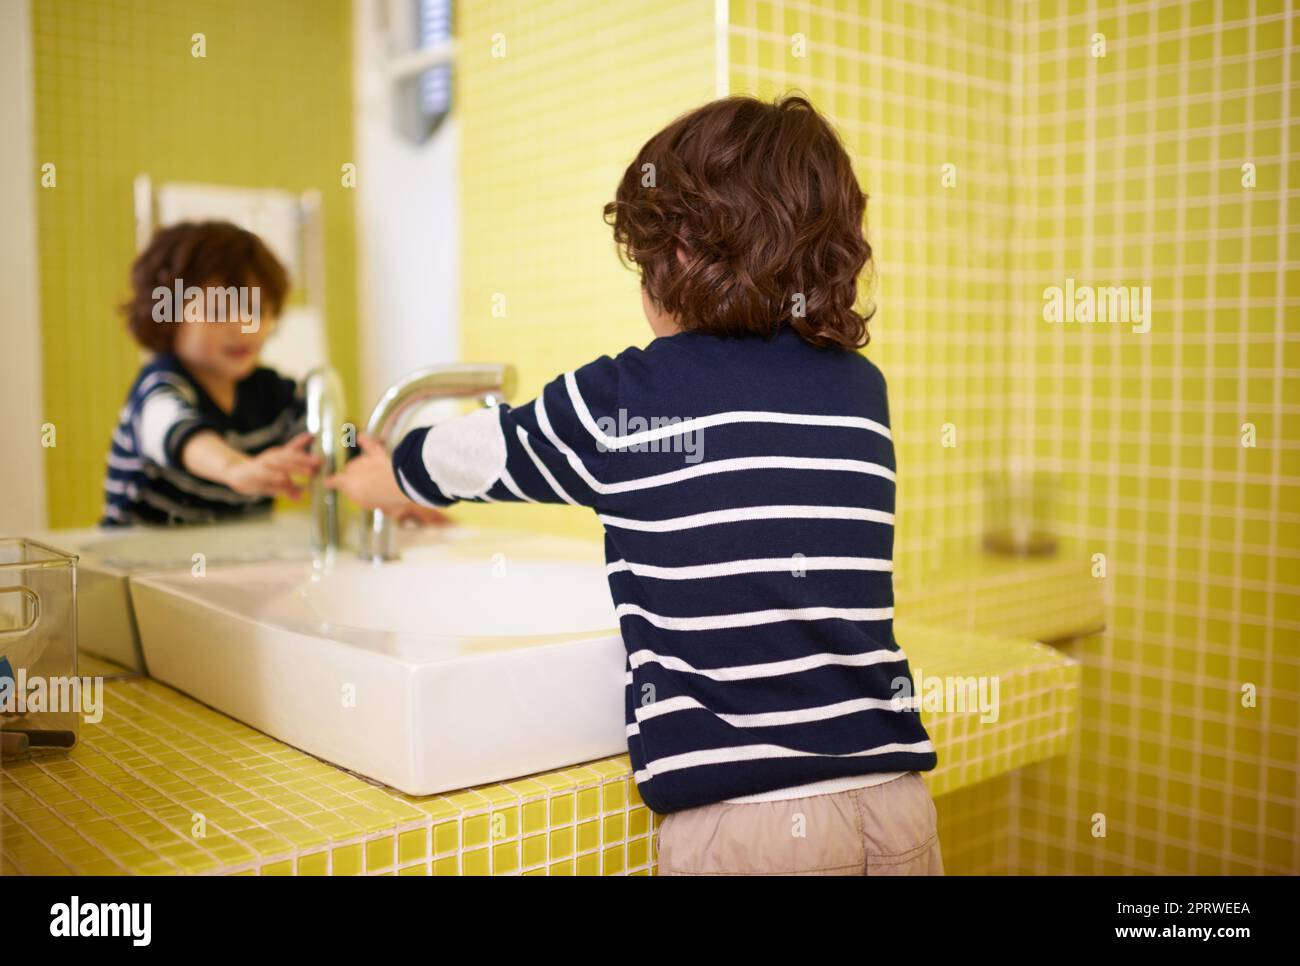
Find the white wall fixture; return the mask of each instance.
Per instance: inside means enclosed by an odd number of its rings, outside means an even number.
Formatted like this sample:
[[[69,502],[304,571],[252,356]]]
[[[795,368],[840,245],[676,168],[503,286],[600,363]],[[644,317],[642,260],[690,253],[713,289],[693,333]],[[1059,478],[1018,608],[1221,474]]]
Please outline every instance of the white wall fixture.
[[[402,138],[417,146],[427,142],[450,114],[452,101],[454,50],[452,27],[452,0],[388,0],[390,54],[388,70],[394,102],[392,118],[395,130]]]
[[[452,41],[429,41],[419,46],[420,0],[358,0],[354,5],[354,96],[360,364],[362,400],[373,400],[387,386],[414,367],[459,361],[459,231],[457,170],[458,134],[454,111],[435,122],[398,118],[404,103],[400,89],[407,84],[409,98],[424,86],[430,111],[450,99]],[[430,37],[451,26],[449,14],[444,26],[434,16],[423,19]]]

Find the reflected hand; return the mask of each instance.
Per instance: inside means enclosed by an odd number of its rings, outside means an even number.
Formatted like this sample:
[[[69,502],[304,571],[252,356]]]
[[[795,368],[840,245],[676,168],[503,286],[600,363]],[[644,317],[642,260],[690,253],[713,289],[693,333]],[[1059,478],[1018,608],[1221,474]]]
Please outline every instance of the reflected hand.
[[[407,504],[414,506],[397,485],[391,465],[391,459],[384,446],[368,435],[359,434],[358,439],[362,454],[349,461],[343,469],[324,480],[325,486],[343,493],[355,504],[363,509],[376,510]]]
[[[226,469],[222,481],[237,493],[259,496],[284,496],[296,499],[303,493],[293,478],[297,476],[311,476],[320,469],[321,458],[306,451],[312,443],[312,435],[304,431],[284,445],[269,448],[254,456],[235,460]]]

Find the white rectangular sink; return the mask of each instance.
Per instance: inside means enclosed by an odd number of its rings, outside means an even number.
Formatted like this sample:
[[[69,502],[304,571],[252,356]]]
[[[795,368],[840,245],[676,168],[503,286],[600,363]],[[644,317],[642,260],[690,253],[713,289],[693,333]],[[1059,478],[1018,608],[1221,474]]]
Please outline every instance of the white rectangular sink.
[[[180,574],[131,578],[130,586],[143,649],[151,675],[232,716],[323,759],[416,796],[497,781],[625,751],[623,684],[626,664],[599,545],[514,532],[450,528],[404,550],[401,561],[373,565],[345,554],[330,569],[315,571],[309,562],[281,561],[209,566],[205,577]]]

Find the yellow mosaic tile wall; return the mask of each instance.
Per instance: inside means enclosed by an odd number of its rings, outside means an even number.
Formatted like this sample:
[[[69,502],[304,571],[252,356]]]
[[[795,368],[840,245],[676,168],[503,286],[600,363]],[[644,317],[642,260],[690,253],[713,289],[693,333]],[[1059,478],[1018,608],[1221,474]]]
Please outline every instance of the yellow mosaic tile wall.
[[[1293,3],[1064,3],[773,3],[732,0],[731,73],[733,88],[767,93],[804,86],[850,137],[877,209],[871,225],[885,282],[875,353],[890,380],[900,454],[900,581],[913,555],[978,526],[979,473],[999,448],[947,455],[931,442],[940,422],[1005,436],[1005,452],[1062,477],[1062,533],[1108,561],[1109,633],[1069,645],[1084,664],[1084,727],[1071,753],[986,791],[984,805],[1017,816],[1011,834],[981,859],[994,872],[1300,872],[1300,811],[1296,808],[1300,672],[1300,589],[1287,575],[1300,542],[1300,433],[1296,429],[1300,340],[1283,325],[1300,292],[1288,255],[1296,245],[1295,85],[1297,16]],[[1081,285],[1152,285],[1157,316],[1147,335],[1119,326],[1049,326],[1041,314],[1044,289],[1075,276]],[[989,217],[1002,255],[969,262],[948,242],[957,236],[973,251]],[[945,822],[946,842],[977,835],[975,823]],[[941,188],[938,168],[956,162],[960,191]],[[1008,424],[979,409],[972,401],[1006,408]],[[1242,707],[1244,685],[1258,688],[1258,707]],[[1092,837],[1093,815],[1108,817],[1106,837]],[[1257,426],[1257,446],[1241,445],[1246,423]],[[1246,163],[1255,165],[1256,187],[1242,186]],[[807,57],[793,56],[796,33],[807,40]],[[939,482],[939,491],[905,482],[918,476]],[[985,125],[982,110],[1011,119]]]
[[[729,65],[731,92],[770,98],[790,89],[801,89],[841,132],[868,197],[867,226],[878,278],[868,354],[888,379],[899,474],[895,559],[898,588],[923,585],[952,555],[973,547],[980,529],[983,475],[1003,462],[1006,417],[1012,402],[1007,385],[1010,248],[1012,225],[1010,147],[1013,136],[1010,0],[971,0],[959,4],[873,0],[852,3],[791,0],[730,0]],[[945,425],[956,445],[944,446]]]
[[[1084,665],[1084,727],[1068,757],[939,801],[944,843],[978,843],[948,871],[1211,873],[1300,871],[1297,763],[1300,759],[1300,588],[1289,577],[1300,541],[1299,337],[1283,325],[1300,300],[1300,278],[1289,262],[1299,221],[1293,95],[1297,49],[1295,0],[1127,3],[1111,0],[1016,2],[730,0],[731,89],[770,95],[795,85],[807,90],[846,134],[874,203],[867,216],[883,277],[872,354],[890,378],[900,462],[899,601],[932,559],[945,567],[978,528],[981,473],[1009,457],[1058,475],[1061,531],[1085,552],[1107,554],[1110,632],[1065,645]],[[1043,289],[1074,277],[1080,284],[1153,286],[1157,315],[1145,336],[1116,326],[1051,328],[1042,318]],[[936,444],[943,422],[958,429],[958,447],[946,452]],[[1259,707],[1242,708],[1242,686],[1258,688]],[[956,188],[942,186],[941,165],[956,164]],[[1244,423],[1257,427],[1258,445],[1242,447]],[[1107,816],[1107,835],[1093,838],[1093,816]],[[1246,162],[1255,165],[1256,187],[1241,185]],[[1106,57],[1094,57],[1097,32],[1107,39]]]
[[[352,193],[340,184],[340,166],[352,160],[351,5],[345,0],[277,0],[273,3],[225,3],[218,0],[117,0],[35,0],[31,3],[35,70],[36,150],[32,178],[40,178],[39,165],[55,164],[56,186],[37,189],[45,418],[57,428],[57,446],[45,450],[50,527],[91,525],[101,513],[104,460],[114,422],[139,363],[138,353],[115,309],[126,295],[129,266],[135,253],[132,181],[145,172],[156,180],[322,191],[330,355],[349,388],[356,387],[354,218]],[[194,33],[206,36],[206,58],[190,56]]]
[[[1023,6],[1019,27],[1024,91],[1014,327],[1020,409],[1015,431],[1037,464],[1075,481],[1076,497],[1066,504],[1066,534],[1107,555],[1111,596],[1108,632],[1071,652],[1083,662],[1084,726],[1070,755],[1023,775],[1017,868],[1025,872],[1207,874],[1300,873],[1300,586],[1295,565],[1300,538],[1300,338],[1294,325],[1300,300],[1300,162],[1296,161],[1300,14],[1293,0],[1134,3],[1046,1]],[[1154,310],[1149,333],[1117,324],[1048,324],[1042,320],[1043,290],[1073,277],[1079,285],[1151,286]],[[1108,822],[1104,839],[1089,830],[1098,813]],[[1256,426],[1257,445],[1242,446],[1246,423]],[[1242,688],[1257,689],[1257,706],[1243,707]],[[1253,165],[1254,187],[1243,185],[1245,164]]]
[[[712,98],[715,90],[713,5],[695,0],[566,0],[562,3],[531,0],[487,0],[458,7],[460,163],[462,236],[461,347],[465,361],[510,361],[519,368],[518,402],[530,399],[555,375],[593,359],[651,339],[642,311],[637,275],[621,266],[602,212],[622,173],[644,141],[675,116]],[[457,507],[456,516],[494,526],[520,526],[595,539],[601,532],[594,515],[562,507],[501,505]]]
[[[841,132],[868,197],[867,223],[878,279],[872,295],[877,308],[866,353],[886,373],[900,474],[895,554],[899,614],[907,613],[908,597],[925,594],[979,543],[985,473],[1003,464],[1011,397],[1009,330],[1012,219],[1013,65],[1014,32],[1010,0],[976,0],[959,4],[876,0],[848,3],[790,0],[729,0],[729,71],[731,91],[769,98],[794,87],[805,92]],[[1015,833],[1014,776],[1000,776],[937,800],[947,874],[985,874],[1006,871]],[[980,628],[966,591],[921,616],[952,618],[955,627]],[[900,646],[912,649],[899,628]]]

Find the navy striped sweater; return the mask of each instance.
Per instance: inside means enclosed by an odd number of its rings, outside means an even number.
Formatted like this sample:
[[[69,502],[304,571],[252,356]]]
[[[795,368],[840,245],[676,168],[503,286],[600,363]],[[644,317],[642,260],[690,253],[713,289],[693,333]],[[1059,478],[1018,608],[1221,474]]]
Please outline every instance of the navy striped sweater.
[[[143,524],[200,524],[240,519],[268,513],[274,503],[270,498],[242,495],[221,484],[195,476],[184,469],[179,455],[184,445],[197,431],[214,430],[233,447],[252,456],[272,446],[282,445],[303,429],[306,408],[296,383],[267,368],[259,368],[238,384],[233,412],[225,413],[172,353],[163,353],[153,358],[141,370],[133,384],[114,431],[107,461],[103,526]]]
[[[812,347],[787,327],[769,340],[680,333],[593,362],[550,382],[531,404],[488,408],[405,436],[392,458],[402,491],[418,503],[443,507],[457,500],[567,503],[594,508],[604,526],[608,579],[628,657],[625,694],[628,747],[642,799],[660,813],[852,776],[933,769],[938,759],[923,725],[906,657],[893,638],[892,560],[895,466],[883,375],[860,353]]]

